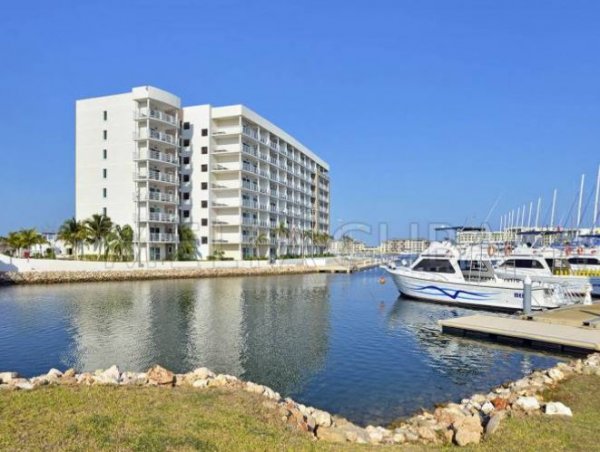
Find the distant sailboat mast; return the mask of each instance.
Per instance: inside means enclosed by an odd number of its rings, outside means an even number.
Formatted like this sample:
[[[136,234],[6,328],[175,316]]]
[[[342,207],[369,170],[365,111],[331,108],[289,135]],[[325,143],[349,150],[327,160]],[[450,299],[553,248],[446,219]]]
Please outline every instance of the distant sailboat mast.
[[[594,207],[593,228],[592,233],[595,233],[595,230],[598,218],[599,199],[600,193],[600,164],[598,168],[597,179],[595,197]]]
[[[585,174],[582,174],[581,179],[579,194],[578,208],[577,217],[577,221],[576,226],[578,230],[582,222],[581,221],[582,208],[583,196],[584,184],[585,178]]]
[[[541,197],[538,198],[537,207],[535,221],[535,229],[537,230],[539,222],[540,211],[541,207]]]
[[[554,189],[553,196],[551,211],[550,226],[552,228],[554,228],[554,224],[555,212],[556,203],[557,189]]]

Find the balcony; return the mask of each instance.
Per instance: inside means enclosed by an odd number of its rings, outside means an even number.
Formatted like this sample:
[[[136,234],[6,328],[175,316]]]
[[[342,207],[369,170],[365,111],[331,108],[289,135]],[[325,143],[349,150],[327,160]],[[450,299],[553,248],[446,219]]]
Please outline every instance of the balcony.
[[[255,167],[246,163],[244,163],[242,167],[244,171],[249,172],[256,174],[258,174],[258,170],[257,167]]]
[[[243,218],[242,220],[242,224],[246,226],[258,226],[258,221],[256,220],[251,219],[247,218]]]
[[[258,157],[258,153],[257,149],[246,145],[242,145],[242,148],[243,152],[249,155],[251,155],[255,157]]]
[[[149,242],[161,243],[176,242],[179,240],[175,234],[163,233],[151,233]]]
[[[243,200],[242,205],[244,207],[250,208],[253,209],[258,209],[258,203],[254,201],[247,200]]]
[[[138,152],[134,152],[134,160],[149,160],[158,161],[175,165],[179,164],[178,163],[178,159],[176,155],[162,152],[152,149],[148,151]]]
[[[146,222],[167,223],[178,223],[178,216],[175,214],[159,212],[150,212],[149,214],[140,216],[139,219],[140,222]]]
[[[148,201],[159,202],[170,203],[174,204],[178,203],[178,197],[174,194],[158,192],[154,191],[150,191],[141,197],[140,201]]]
[[[137,180],[150,180],[155,181],[172,184],[178,184],[178,179],[176,175],[157,171],[150,170],[149,172],[143,172],[135,173],[134,176]]]
[[[245,182],[243,182],[242,187],[247,190],[254,191],[258,191],[258,185]]]
[[[243,134],[248,136],[256,140],[258,140],[258,132],[250,127],[246,125],[243,125],[242,130]]]
[[[159,110],[153,109],[148,110],[146,109],[142,109],[137,112],[136,119],[140,120],[151,119],[157,120],[172,125],[177,126],[177,117]]]

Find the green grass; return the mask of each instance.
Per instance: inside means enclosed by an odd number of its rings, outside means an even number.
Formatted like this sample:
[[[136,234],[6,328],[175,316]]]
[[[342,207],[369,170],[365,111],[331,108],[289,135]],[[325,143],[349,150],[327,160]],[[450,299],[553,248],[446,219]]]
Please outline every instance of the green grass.
[[[214,389],[210,390],[111,387],[62,387],[43,387],[33,391],[1,391],[0,396],[0,450],[93,450],[102,449],[143,451],[180,450],[312,450],[316,445],[308,435],[287,428],[279,418],[277,412],[262,405],[265,399],[248,393]]]
[[[55,386],[29,391],[0,391],[0,450],[131,450],[135,451],[190,450],[244,450],[367,450],[368,446],[349,445],[345,447],[314,442],[309,435],[287,428],[277,412],[263,405],[264,398],[245,392],[220,389],[198,390],[187,388],[170,389],[129,387],[75,387]],[[558,388],[544,394],[545,400],[562,402],[573,409],[574,415],[571,419],[553,418],[542,416],[509,417],[505,420],[495,435],[478,446],[460,450],[487,451],[583,451],[600,450],[600,377],[580,375],[562,384]],[[404,446],[402,450],[426,450],[421,446]],[[376,450],[400,449],[399,447],[383,446]]]

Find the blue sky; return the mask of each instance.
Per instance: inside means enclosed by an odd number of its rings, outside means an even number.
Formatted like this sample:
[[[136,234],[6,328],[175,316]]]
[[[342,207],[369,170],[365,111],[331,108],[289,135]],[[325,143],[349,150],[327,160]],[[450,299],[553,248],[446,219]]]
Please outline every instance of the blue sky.
[[[332,165],[332,229],[344,222],[387,223],[390,236],[406,236],[411,223],[421,225],[420,236],[429,222],[476,223],[483,221],[497,200],[491,219],[496,223],[500,214],[542,195],[546,213],[553,188],[557,186],[559,217],[566,215],[576,195],[580,174],[587,173],[590,191],[600,159],[600,26],[600,3],[591,1],[264,1],[175,1],[145,2],[4,2],[0,16],[1,95],[0,124],[3,139],[0,148],[0,234],[23,226],[51,230],[74,213],[74,105],[75,99],[127,91],[133,86],[151,84],[178,94],[186,105],[244,103],[297,137]],[[588,223],[591,219],[591,203],[586,212]]]

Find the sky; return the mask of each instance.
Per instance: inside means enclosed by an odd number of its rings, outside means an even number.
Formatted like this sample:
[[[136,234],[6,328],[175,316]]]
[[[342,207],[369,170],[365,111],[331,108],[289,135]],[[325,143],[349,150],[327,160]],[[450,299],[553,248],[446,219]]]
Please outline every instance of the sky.
[[[558,188],[557,221],[572,224],[580,174],[587,174],[584,223],[592,223],[593,186],[600,158],[600,3],[593,1],[379,0],[277,1],[101,1],[4,2],[0,8],[0,132],[0,234],[27,226],[51,232],[74,213],[74,111],[75,99],[127,92],[134,86],[153,85],[179,95],[185,105],[243,103],[296,137],[331,165],[332,232],[367,227],[372,232],[354,235],[373,244],[384,237],[426,236],[432,224],[497,224],[501,215],[542,196],[542,221],[548,222],[552,189]]]

